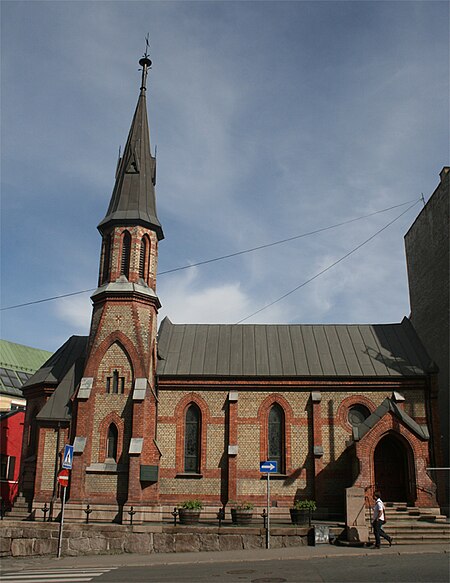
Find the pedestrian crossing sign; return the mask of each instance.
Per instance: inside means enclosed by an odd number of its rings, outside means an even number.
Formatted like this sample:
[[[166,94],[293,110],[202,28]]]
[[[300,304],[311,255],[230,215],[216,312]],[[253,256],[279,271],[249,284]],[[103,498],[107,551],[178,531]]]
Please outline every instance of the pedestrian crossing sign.
[[[67,469],[72,469],[73,455],[73,445],[65,445],[64,453],[63,458],[62,468]]]

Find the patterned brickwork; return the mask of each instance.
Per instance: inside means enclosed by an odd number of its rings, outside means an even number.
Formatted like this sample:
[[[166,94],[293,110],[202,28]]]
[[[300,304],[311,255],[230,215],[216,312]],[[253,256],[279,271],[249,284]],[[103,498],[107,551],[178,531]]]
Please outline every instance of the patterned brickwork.
[[[176,428],[174,424],[164,423],[159,422],[158,427],[157,441],[162,454],[160,465],[161,468],[175,468],[176,448]]]
[[[219,467],[223,455],[224,449],[225,429],[223,425],[220,426],[216,425],[210,425],[207,429],[207,437],[208,449],[206,453],[206,468],[215,468]]]
[[[241,470],[252,470],[259,471],[260,453],[260,448],[259,437],[260,429],[259,424],[238,424],[238,440],[239,452],[237,458],[238,471]]]
[[[53,430],[47,430],[43,432],[44,444],[43,467],[41,486],[41,490],[46,490],[53,491],[53,486],[55,470],[55,454],[57,439],[56,432]]]
[[[121,481],[118,475],[114,474],[87,474],[86,479],[86,488],[87,492],[91,493],[95,493],[99,494],[104,493],[109,495],[112,492],[117,492],[119,489],[119,485]],[[120,489],[124,492],[126,490],[123,488]]]
[[[220,498],[220,479],[204,478],[196,480],[179,478],[180,479],[167,479],[163,477],[160,480],[160,485],[161,499],[165,500],[169,499],[168,494],[174,495],[178,501],[180,501],[192,498],[199,498],[205,500],[209,497],[219,500]]]

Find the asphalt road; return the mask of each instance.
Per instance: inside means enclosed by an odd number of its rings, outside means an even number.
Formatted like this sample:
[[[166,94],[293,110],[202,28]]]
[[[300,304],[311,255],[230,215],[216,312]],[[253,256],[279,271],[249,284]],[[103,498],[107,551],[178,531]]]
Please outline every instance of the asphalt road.
[[[293,555],[275,556],[264,559],[257,558],[253,560],[241,554],[242,560],[234,556],[232,560],[207,560],[203,557],[182,563],[182,557],[176,557],[175,562],[143,563],[139,557],[135,557],[136,562],[126,560],[131,557],[96,557],[94,561],[80,558],[62,562],[47,560],[30,561],[26,566],[22,564],[22,569],[2,569],[2,583],[67,583],[71,582],[122,583],[310,583],[318,582],[327,583],[447,583],[449,579],[449,552],[428,552],[422,547],[417,547],[417,552],[400,553],[376,551],[358,555],[338,556],[327,555],[297,558]]]
[[[106,582],[172,583],[190,582],[199,583],[274,583],[311,583],[315,582],[344,583],[384,583],[388,582],[409,583],[449,583],[449,554],[387,555],[374,551],[374,556],[356,557],[343,557],[302,560],[291,559],[249,562],[239,564],[235,562],[229,563],[171,565],[120,568],[95,578],[96,583]]]

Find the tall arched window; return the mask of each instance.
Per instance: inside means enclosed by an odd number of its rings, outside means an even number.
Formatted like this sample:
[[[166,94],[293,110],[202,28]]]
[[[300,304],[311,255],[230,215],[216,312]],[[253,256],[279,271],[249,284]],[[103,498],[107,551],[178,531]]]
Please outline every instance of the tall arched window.
[[[112,238],[111,233],[104,238],[103,245],[103,259],[101,275],[101,284],[107,281],[109,277],[111,252]]]
[[[145,279],[147,274],[147,270],[149,250],[150,246],[148,237],[144,236],[141,240],[140,248],[139,273],[139,278]]]
[[[200,447],[201,425],[201,413],[197,405],[191,404],[186,412],[185,425],[184,472],[199,473],[200,469]]]
[[[268,459],[272,461],[276,461],[278,465],[278,472],[283,474],[285,470],[284,439],[284,413],[282,408],[279,404],[275,403],[270,410],[268,420]]]
[[[123,233],[122,242],[121,267],[121,275],[125,275],[129,279],[130,262],[131,248],[131,237],[130,232],[126,231]]]
[[[118,434],[117,426],[113,423],[111,423],[108,430],[107,442],[107,446],[106,457],[115,461],[117,461],[117,456]]]

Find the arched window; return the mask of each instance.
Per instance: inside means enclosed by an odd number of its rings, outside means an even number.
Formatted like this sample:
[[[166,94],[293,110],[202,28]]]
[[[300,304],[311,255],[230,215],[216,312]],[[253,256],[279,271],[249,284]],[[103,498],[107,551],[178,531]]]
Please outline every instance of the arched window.
[[[109,279],[110,268],[111,248],[112,242],[112,238],[111,233],[104,238],[103,243],[103,259],[101,275],[101,285]]]
[[[108,429],[106,459],[112,459],[117,462],[117,455],[118,435],[118,431],[116,425],[112,422]]]
[[[197,405],[191,404],[186,412],[185,421],[185,436],[184,459],[184,472],[199,473],[200,469],[200,446],[201,424],[201,413]]]
[[[121,275],[125,275],[129,279],[130,262],[131,248],[131,237],[130,232],[126,231],[123,233],[122,242],[121,267]]]
[[[275,403],[270,410],[268,420],[268,459],[271,461],[276,461],[278,466],[278,473],[284,473],[284,425],[284,413],[282,408],[279,404]]]
[[[147,270],[149,250],[150,246],[148,237],[144,236],[141,240],[140,248],[139,269],[139,278],[145,279],[147,275]]]

